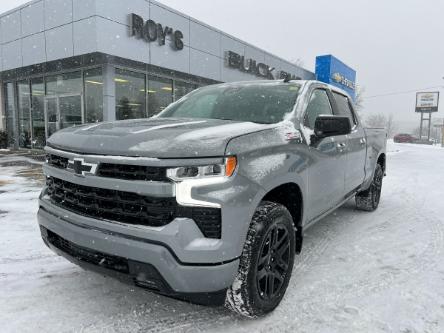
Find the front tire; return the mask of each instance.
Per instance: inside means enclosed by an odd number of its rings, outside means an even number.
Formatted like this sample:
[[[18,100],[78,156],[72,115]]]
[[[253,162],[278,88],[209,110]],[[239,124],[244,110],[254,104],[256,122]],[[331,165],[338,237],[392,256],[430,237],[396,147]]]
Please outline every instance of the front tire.
[[[288,286],[293,267],[296,241],[294,225],[291,215],[284,206],[271,202],[263,201],[257,208],[250,225],[240,262],[238,273],[233,284],[228,290],[225,304],[229,309],[247,317],[253,318],[262,316],[274,310],[280,303]]]
[[[380,164],[377,164],[375,170],[373,179],[369,189],[365,191],[361,192],[357,194],[355,199],[357,208],[361,210],[368,211],[374,211],[378,208],[380,200],[382,188],[382,182],[384,174],[383,170]]]

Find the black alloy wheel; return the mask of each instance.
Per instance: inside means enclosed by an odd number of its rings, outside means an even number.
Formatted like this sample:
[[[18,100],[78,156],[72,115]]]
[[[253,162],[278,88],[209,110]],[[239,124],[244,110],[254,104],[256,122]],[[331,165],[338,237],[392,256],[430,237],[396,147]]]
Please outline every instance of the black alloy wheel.
[[[275,225],[269,229],[267,234],[264,239],[258,260],[256,276],[258,292],[260,297],[265,300],[271,300],[277,296],[281,290],[288,272],[290,257],[290,237],[287,229],[281,225]]]
[[[367,190],[361,192],[356,195],[356,204],[358,209],[366,211],[375,211],[378,207],[380,202],[382,189],[382,185],[384,174],[383,167],[379,164],[377,164],[375,170],[372,182]]]
[[[287,208],[280,204],[263,200],[257,208],[248,231],[247,237],[240,260],[238,273],[232,285],[227,291],[226,306],[241,315],[252,318],[260,317],[274,310],[279,304],[283,298],[291,277],[296,249],[296,232],[292,217]]]
[[[377,168],[375,172],[374,178],[373,181],[371,185],[372,189],[372,193],[373,207],[378,207],[380,200],[382,190],[382,186],[383,174],[382,168]]]

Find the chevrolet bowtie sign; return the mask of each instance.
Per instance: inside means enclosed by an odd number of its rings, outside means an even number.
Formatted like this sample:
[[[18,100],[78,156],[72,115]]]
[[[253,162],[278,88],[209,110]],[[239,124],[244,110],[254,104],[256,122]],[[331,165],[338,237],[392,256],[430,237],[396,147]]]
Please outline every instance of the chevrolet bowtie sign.
[[[348,79],[343,75],[342,75],[339,73],[335,73],[332,75],[332,79],[336,82],[340,84],[353,90],[355,90],[356,89],[355,84],[356,83]]]
[[[72,170],[76,176],[84,176],[87,174],[95,174],[97,169],[98,165],[93,163],[87,163],[81,158],[74,158],[73,160],[69,160],[67,167],[68,170]]]
[[[356,71],[332,55],[324,55],[316,57],[316,76],[317,80],[333,85],[345,91],[354,99],[356,95]]]

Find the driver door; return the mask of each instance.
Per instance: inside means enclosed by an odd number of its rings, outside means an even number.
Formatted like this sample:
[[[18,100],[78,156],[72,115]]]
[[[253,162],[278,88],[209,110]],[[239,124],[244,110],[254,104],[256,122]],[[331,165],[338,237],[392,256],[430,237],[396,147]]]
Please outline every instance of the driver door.
[[[330,209],[336,206],[343,198],[345,194],[345,181],[347,141],[345,135],[335,136],[319,139],[314,136],[314,127],[316,119],[319,115],[333,115],[330,92],[324,89],[319,88],[312,91],[304,116],[303,121],[304,133],[310,133],[310,138],[308,141],[311,160],[311,164],[308,169],[308,196],[307,205],[308,211],[307,216],[309,222],[315,219]]]

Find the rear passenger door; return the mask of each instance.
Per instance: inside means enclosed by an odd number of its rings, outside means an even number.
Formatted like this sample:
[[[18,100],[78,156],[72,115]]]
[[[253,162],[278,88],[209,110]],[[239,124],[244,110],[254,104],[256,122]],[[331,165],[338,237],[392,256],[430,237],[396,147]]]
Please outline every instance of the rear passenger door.
[[[346,160],[346,147],[344,135],[317,139],[312,134],[308,141],[311,160],[311,164],[308,170],[308,183],[307,216],[309,221],[313,220],[338,204],[342,199],[344,195],[344,183]],[[320,115],[333,115],[333,110],[330,96],[328,91],[317,87],[311,94],[303,119],[303,123],[304,133],[313,133],[316,118]]]
[[[342,116],[347,116],[350,120],[352,131],[347,137],[347,158],[345,180],[345,192],[348,194],[354,191],[364,182],[365,174],[366,146],[367,148],[365,133],[363,127],[358,122],[350,101],[348,97],[337,92],[333,91],[332,93],[336,104],[335,113]]]

